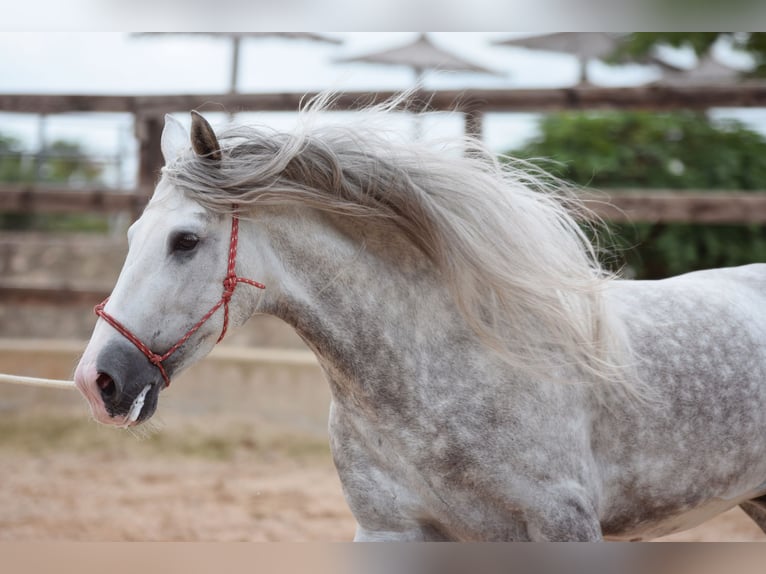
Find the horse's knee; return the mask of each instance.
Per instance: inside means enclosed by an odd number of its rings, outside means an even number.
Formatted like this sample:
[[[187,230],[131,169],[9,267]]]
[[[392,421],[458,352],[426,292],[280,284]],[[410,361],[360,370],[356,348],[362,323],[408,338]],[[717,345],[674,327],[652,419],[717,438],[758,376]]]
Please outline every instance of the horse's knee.
[[[601,541],[603,538],[599,519],[592,503],[583,495],[575,492],[562,495],[549,499],[548,505],[534,511],[528,521],[528,532],[532,541]]]

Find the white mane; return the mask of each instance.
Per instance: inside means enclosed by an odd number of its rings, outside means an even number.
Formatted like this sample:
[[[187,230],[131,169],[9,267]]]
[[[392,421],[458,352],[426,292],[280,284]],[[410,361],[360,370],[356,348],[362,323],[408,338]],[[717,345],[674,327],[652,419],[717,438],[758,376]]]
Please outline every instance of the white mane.
[[[314,127],[309,120],[329,104],[327,96],[304,111],[304,124],[294,133],[278,133],[267,129],[236,128],[218,136],[224,153],[220,166],[214,168],[208,160],[187,156],[165,168],[165,175],[176,187],[210,210],[230,213],[234,202],[242,209],[256,205],[297,202],[313,208],[365,219],[367,225],[393,222],[440,270],[466,320],[480,337],[512,366],[538,379],[577,381],[625,381],[630,356],[622,329],[605,307],[604,287],[614,278],[599,265],[594,247],[575,216],[586,213],[583,207],[565,185],[523,161],[499,161],[475,140],[459,141],[459,153],[398,142],[365,118],[365,127]],[[383,115],[400,102],[373,109]]]

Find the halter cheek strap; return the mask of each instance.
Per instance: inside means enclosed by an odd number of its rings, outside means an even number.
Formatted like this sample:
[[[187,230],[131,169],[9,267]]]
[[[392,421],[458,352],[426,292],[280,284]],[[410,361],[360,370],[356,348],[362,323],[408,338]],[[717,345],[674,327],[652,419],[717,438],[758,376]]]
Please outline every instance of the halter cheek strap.
[[[215,344],[223,339],[227,331],[229,319],[229,302],[238,284],[245,283],[260,289],[265,289],[264,285],[256,281],[238,276],[235,271],[238,239],[238,218],[233,215],[232,220],[230,244],[227,269],[227,274],[223,281],[223,292],[219,301],[171,347],[163,354],[155,353],[124,325],[103,309],[110,298],[108,297],[94,308],[94,312],[128,340],[145,355],[150,362],[158,368],[165,382],[165,388],[171,384],[163,363],[201,328],[204,323],[220,308],[224,308],[224,319],[221,333]]]

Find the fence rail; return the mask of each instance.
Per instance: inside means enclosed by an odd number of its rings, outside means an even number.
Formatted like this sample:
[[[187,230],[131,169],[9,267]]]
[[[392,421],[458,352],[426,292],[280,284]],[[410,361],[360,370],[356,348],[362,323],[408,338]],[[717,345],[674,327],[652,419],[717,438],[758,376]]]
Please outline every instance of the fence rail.
[[[695,86],[668,86],[656,85],[616,88],[585,86],[554,89],[477,89],[426,91],[414,91],[403,104],[415,110],[423,106],[427,109],[437,111],[521,112],[578,109],[634,109],[665,110],[682,108],[689,109],[707,109],[713,107],[766,107],[766,82],[753,82]],[[294,111],[318,93],[258,93],[254,94],[198,94],[134,96],[128,95],[86,95],[0,94],[0,111],[45,114],[73,112],[120,112],[146,116],[202,108],[208,111]],[[399,94],[393,91],[374,92],[346,92],[338,94],[332,100],[331,109],[339,111],[358,109],[363,106],[383,102]]]
[[[124,211],[139,213],[147,201],[147,196],[134,190],[120,190],[103,188],[77,189],[42,186],[0,184],[0,211],[23,213],[110,213]]]
[[[586,206],[604,220],[615,222],[689,223],[708,224],[766,224],[766,192],[718,191],[714,192],[694,190],[611,190],[600,193],[586,193],[581,196]]]
[[[660,223],[685,222],[708,224],[725,224],[729,223],[766,224],[766,191],[745,192],[741,191],[663,190],[639,190],[613,189],[600,192],[588,192],[581,196],[587,207],[603,219],[618,222],[635,222],[639,221]],[[125,211],[140,213],[147,200],[147,196],[136,190],[117,190],[99,189],[77,190],[4,185],[0,184],[0,211],[23,213],[110,213]]]
[[[84,305],[94,305],[104,300],[109,294],[108,290],[98,289],[91,289],[72,287],[68,285],[54,285],[42,287],[38,286],[32,287],[16,285],[9,285],[0,283],[0,303],[18,305],[46,305],[61,306]]]

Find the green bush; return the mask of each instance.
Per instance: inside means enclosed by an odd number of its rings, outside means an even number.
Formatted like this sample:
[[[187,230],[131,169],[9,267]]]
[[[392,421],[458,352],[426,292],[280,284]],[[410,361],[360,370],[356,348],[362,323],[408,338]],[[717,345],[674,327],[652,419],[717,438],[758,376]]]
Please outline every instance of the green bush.
[[[621,188],[720,190],[766,190],[766,139],[736,121],[714,122],[704,114],[691,112],[657,113],[637,112],[581,113],[556,113],[543,119],[539,137],[522,148],[510,151],[509,155],[528,159],[549,158],[555,161],[544,166],[559,177],[579,185],[598,189]],[[759,225],[650,224],[638,222],[632,225],[609,224],[610,232],[631,274],[639,278],[660,278],[698,269],[742,264],[766,260],[766,229]]]
[[[57,139],[47,148],[47,155],[41,174],[40,183],[66,183],[74,179],[84,182],[97,182],[101,175],[101,168],[90,160],[77,143]],[[0,230],[55,231],[95,231],[102,232],[108,229],[107,216],[90,214],[36,214],[9,212],[0,212]],[[30,158],[25,158],[19,141],[0,134],[0,182],[13,183],[32,183],[38,181],[36,165]]]

